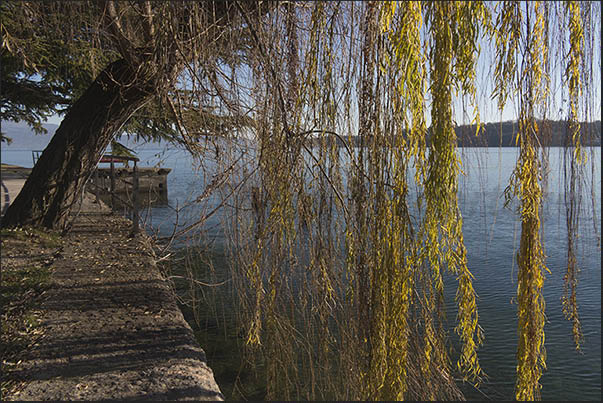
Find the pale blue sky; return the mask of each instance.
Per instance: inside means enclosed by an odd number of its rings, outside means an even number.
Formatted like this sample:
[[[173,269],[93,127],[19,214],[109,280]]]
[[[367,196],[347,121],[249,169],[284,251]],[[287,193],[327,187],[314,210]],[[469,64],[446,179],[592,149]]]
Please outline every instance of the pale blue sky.
[[[477,101],[480,112],[481,122],[494,122],[510,120],[516,120],[518,113],[516,104],[512,98],[508,100],[505,108],[501,113],[497,108],[497,101],[491,98],[493,87],[494,51],[493,44],[482,42],[483,48],[477,63],[476,74]],[[548,106],[547,117],[556,120],[566,119],[568,115],[569,105],[567,101],[567,91],[563,82],[563,73],[567,59],[568,50],[561,47],[551,50],[551,94]],[[595,20],[591,21],[591,30],[595,35],[590,46],[593,50],[591,67],[593,76],[590,97],[588,101],[590,110],[588,114],[582,113],[579,120],[601,120],[601,35],[599,18],[600,14],[600,6],[595,5],[593,9]],[[467,99],[463,107],[461,99],[455,99],[453,108],[455,122],[460,125],[471,123],[474,116]],[[567,43],[568,31],[562,26],[565,24],[555,24],[549,27],[552,43]],[[430,125],[430,100],[426,98],[426,123]],[[55,115],[47,119],[48,123],[59,124],[63,118]],[[464,110],[469,111],[469,115],[463,115]],[[521,57],[519,57],[518,66],[521,62]],[[580,109],[585,109],[583,104]]]

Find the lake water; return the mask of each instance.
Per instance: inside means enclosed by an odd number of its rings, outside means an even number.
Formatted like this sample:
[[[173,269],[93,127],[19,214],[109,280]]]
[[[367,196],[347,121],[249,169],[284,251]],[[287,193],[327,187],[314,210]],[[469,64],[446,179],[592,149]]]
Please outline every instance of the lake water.
[[[517,148],[460,150],[466,176],[461,177],[459,194],[464,224],[463,228],[470,269],[475,276],[474,286],[479,296],[478,305],[480,322],[485,332],[485,342],[479,353],[482,367],[489,377],[489,381],[481,387],[481,392],[467,390],[467,398],[511,400],[514,396],[517,332],[516,304],[512,301],[516,293],[517,268],[514,258],[520,235],[520,226],[515,212],[504,207],[503,193],[517,157]],[[546,263],[551,273],[547,274],[544,289],[547,319],[546,328],[547,369],[542,378],[542,399],[547,400],[601,400],[601,252],[593,226],[601,227],[601,149],[597,148],[591,158],[595,168],[593,193],[595,217],[591,211],[593,207],[588,197],[582,203],[587,213],[582,221],[577,256],[580,269],[578,300],[584,336],[581,354],[574,350],[571,334],[571,324],[562,316],[560,299],[563,291],[563,278],[566,262],[566,238],[564,200],[561,190],[562,172],[559,166],[562,151],[553,147],[550,151],[550,171],[543,215],[544,245],[547,258]],[[168,178],[169,205],[152,208],[146,217],[148,225],[158,231],[159,235],[170,235],[175,221],[175,209],[203,194],[205,184],[211,180],[211,173],[193,169],[193,161],[187,153],[181,150],[166,150],[149,144],[138,152],[142,166],[160,165],[173,169]],[[18,150],[2,147],[2,162],[32,167],[31,150]],[[218,246],[224,242],[218,214],[205,221],[205,228]],[[178,213],[180,229],[204,214],[193,204]],[[446,287],[449,304],[448,316],[454,318],[454,287]],[[207,209],[211,209],[218,199],[208,199]]]

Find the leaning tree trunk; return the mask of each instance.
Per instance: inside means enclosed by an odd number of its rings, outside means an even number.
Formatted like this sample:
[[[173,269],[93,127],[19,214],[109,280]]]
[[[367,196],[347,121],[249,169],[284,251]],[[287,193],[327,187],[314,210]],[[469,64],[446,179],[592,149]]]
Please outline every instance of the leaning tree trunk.
[[[150,99],[156,89],[156,81],[152,78],[154,74],[144,75],[140,70],[134,71],[126,60],[122,59],[114,62],[107,67],[70,109],[57,130],[51,141],[40,157],[21,191],[6,212],[1,224],[2,228],[27,225],[57,229],[65,229],[69,213],[81,193],[86,182],[113,136],[132,115]]]

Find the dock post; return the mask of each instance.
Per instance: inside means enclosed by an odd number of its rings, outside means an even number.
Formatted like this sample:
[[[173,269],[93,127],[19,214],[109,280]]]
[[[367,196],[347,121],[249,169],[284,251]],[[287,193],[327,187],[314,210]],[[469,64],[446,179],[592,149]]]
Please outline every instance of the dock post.
[[[133,210],[132,217],[133,225],[132,232],[135,234],[139,232],[139,218],[138,203],[139,181],[137,166],[137,162],[138,161],[134,160],[133,175]]]
[[[98,167],[99,169],[98,163],[95,168],[94,179],[95,199],[95,203],[97,203],[99,210],[100,208],[99,189],[100,185]]]
[[[111,203],[111,208],[112,212],[115,211],[115,173],[113,157],[111,157],[110,166],[110,183]]]

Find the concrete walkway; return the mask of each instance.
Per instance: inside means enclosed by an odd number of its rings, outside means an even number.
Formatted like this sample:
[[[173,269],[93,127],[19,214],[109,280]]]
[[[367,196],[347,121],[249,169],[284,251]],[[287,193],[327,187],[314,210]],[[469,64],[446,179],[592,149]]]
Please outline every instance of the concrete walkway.
[[[6,164],[2,164],[0,171],[0,215],[2,215],[18,194],[23,186],[32,168],[25,168]]]
[[[39,314],[39,330],[43,336],[20,357],[21,361],[9,374],[10,379],[23,383],[12,395],[3,396],[3,400],[222,400],[223,396],[206,361],[205,353],[198,345],[191,330],[178,307],[174,295],[155,264],[152,254],[150,240],[143,234],[130,238],[130,221],[111,214],[93,202],[89,195],[69,234],[63,237],[61,247],[50,263],[51,273],[50,285],[42,296],[43,300]],[[3,265],[22,258],[22,251],[6,252],[3,247],[2,254]]]

